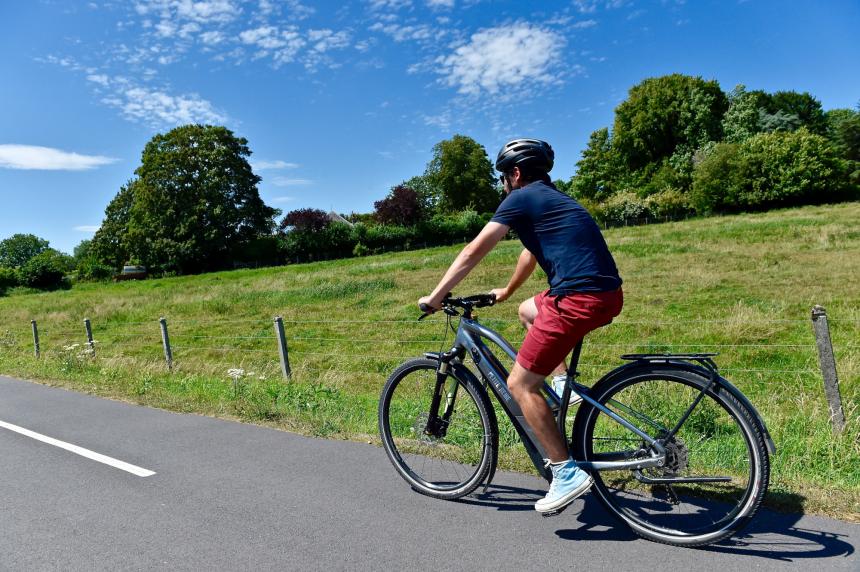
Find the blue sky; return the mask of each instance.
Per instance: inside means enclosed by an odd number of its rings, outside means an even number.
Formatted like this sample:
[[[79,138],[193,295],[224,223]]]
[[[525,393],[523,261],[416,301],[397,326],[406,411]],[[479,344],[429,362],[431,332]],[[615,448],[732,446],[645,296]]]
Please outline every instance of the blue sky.
[[[631,86],[647,77],[679,72],[717,80],[726,92],[740,82],[751,89],[808,91],[822,101],[824,108],[855,107],[860,101],[860,4],[857,0],[799,1],[568,0],[564,1],[414,0],[319,1],[301,0],[128,0],[124,1],[0,0],[0,240],[15,233],[33,233],[49,240],[53,247],[69,252],[99,226],[107,204],[138,165],[144,144],[155,134],[188,122],[223,124],[248,140],[264,201],[285,211],[307,207],[367,213],[396,183],[423,172],[434,144],[459,132],[477,139],[492,157],[507,139],[524,135],[549,140],[557,151],[554,178],[570,178],[591,131],[612,124],[613,110]]]

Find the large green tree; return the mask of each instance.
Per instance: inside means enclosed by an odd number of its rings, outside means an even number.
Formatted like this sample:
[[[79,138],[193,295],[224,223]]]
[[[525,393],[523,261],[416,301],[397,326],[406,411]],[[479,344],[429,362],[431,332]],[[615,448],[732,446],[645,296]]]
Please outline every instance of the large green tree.
[[[145,146],[136,179],[124,187],[108,208],[105,224],[115,227],[105,232],[105,242],[115,245],[117,254],[130,257],[154,269],[190,273],[213,270],[228,267],[233,259],[248,243],[262,235],[271,234],[278,211],[264,204],[257,188],[261,178],[254,174],[247,160],[251,153],[244,138],[237,137],[226,127],[203,125],[185,125],[155,136]]]
[[[716,81],[706,81],[699,77],[673,74],[660,77],[647,79],[630,89],[628,98],[616,108],[613,132],[613,146],[629,170],[635,171],[658,163],[673,156],[691,158],[693,153],[710,141],[722,140],[722,119],[728,107],[728,99]]]
[[[30,260],[48,249],[50,245],[48,241],[32,234],[15,234],[10,237],[0,241],[0,266],[11,268],[22,267]]]
[[[762,131],[759,123],[761,111],[768,109],[769,95],[759,90],[747,91],[744,85],[738,84],[728,95],[729,107],[724,116],[722,123],[725,143],[739,143]]]
[[[448,212],[472,208],[479,212],[490,212],[495,210],[500,200],[500,193],[495,184],[496,180],[492,165],[483,146],[470,137],[459,135],[455,135],[450,139],[439,142],[433,147],[433,157],[427,166],[424,177],[435,196],[434,202],[444,211]]]

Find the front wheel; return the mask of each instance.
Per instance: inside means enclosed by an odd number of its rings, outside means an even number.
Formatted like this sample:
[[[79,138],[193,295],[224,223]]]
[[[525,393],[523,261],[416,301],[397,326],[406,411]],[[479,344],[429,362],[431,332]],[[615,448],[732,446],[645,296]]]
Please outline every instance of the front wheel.
[[[646,364],[601,382],[590,391],[596,401],[631,422],[666,447],[664,466],[639,469],[593,470],[595,492],[605,506],[642,537],[672,545],[695,546],[713,543],[734,534],[750,521],[764,498],[769,480],[769,460],[764,438],[754,414],[717,383],[707,390],[675,435],[668,436],[708,384],[708,377],[695,371],[665,364]],[[572,442],[576,458],[591,462],[644,459],[650,455],[649,446],[642,438],[614,421],[605,413],[589,404],[581,406],[575,421]]]
[[[480,485],[495,467],[498,440],[495,417],[485,394],[473,377],[452,366],[440,384],[437,375],[438,362],[428,359],[416,359],[404,363],[395,370],[384,386],[379,403],[379,429],[385,451],[400,475],[419,493],[442,499],[455,499],[467,495]]]

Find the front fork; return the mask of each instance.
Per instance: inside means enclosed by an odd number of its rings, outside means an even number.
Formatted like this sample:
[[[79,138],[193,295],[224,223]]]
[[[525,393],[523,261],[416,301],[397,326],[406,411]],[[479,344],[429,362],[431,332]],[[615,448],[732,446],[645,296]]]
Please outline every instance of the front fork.
[[[450,366],[447,361],[440,360],[436,373],[436,382],[424,434],[436,438],[444,438],[454,410],[458,386],[457,378],[449,375]]]

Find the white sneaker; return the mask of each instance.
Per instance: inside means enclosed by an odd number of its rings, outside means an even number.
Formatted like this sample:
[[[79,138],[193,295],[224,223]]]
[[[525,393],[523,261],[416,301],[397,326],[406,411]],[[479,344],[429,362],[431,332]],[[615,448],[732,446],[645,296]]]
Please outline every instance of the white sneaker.
[[[548,493],[544,498],[537,501],[535,505],[535,510],[546,516],[559,513],[577,498],[583,494],[592,486],[593,478],[577,466],[574,460],[570,459],[564,463],[548,464],[552,471],[553,477]]]
[[[563,395],[567,378],[567,374],[562,374],[552,377],[552,386],[556,394],[561,398]],[[574,405],[579,403],[582,399],[575,391],[571,391],[569,402],[569,405]]]

